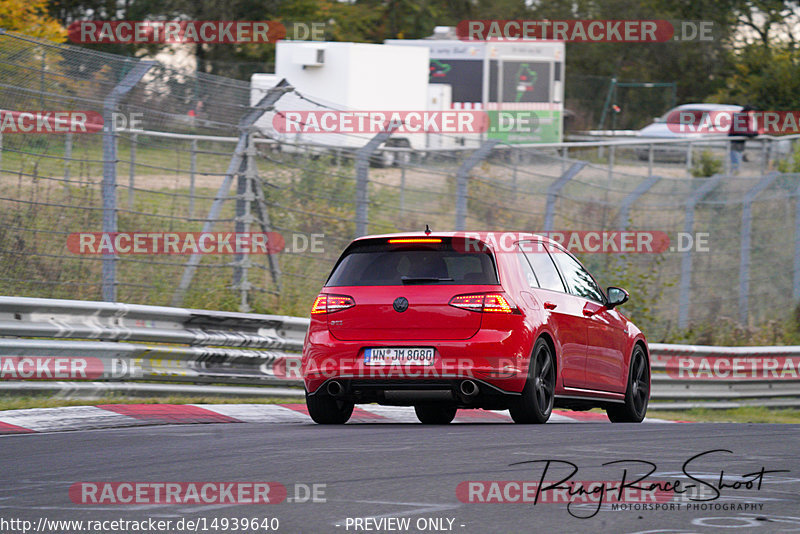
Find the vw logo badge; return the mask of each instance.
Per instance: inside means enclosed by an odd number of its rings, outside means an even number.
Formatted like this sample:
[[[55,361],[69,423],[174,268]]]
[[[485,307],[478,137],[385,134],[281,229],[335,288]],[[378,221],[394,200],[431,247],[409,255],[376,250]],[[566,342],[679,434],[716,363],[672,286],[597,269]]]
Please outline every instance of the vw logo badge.
[[[394,310],[401,313],[407,310],[409,305],[408,300],[404,297],[399,297],[393,301],[393,306]]]

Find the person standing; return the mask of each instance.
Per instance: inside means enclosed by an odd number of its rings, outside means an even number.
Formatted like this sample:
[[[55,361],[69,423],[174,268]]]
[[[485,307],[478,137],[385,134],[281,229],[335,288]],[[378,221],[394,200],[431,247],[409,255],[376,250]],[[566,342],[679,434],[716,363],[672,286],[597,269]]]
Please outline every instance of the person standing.
[[[756,111],[751,105],[745,105],[741,110],[732,114],[729,132],[729,137],[754,137],[758,135],[749,112]],[[742,161],[746,160],[744,155],[746,139],[730,140],[730,154],[731,172],[735,174],[739,171]]]

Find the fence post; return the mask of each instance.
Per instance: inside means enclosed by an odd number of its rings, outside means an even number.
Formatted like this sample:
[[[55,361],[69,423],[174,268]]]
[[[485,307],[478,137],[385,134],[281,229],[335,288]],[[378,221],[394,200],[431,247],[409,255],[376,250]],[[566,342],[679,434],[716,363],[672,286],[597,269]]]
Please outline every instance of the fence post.
[[[65,136],[64,163],[64,175],[65,187],[68,187],[68,184],[71,178],[71,166],[72,158],[73,140],[73,136],[72,132],[68,132]]]
[[[692,252],[690,248],[689,250],[683,252],[681,267],[680,293],[679,300],[679,312],[678,325],[680,329],[685,329],[688,325],[692,269]],[[694,217],[694,211],[697,204],[718,185],[725,174],[718,174],[711,177],[707,178],[703,185],[694,191],[687,200],[686,206],[684,232],[690,235],[693,229]]]
[[[612,182],[613,176],[613,169],[615,161],[615,145],[613,144],[609,146],[608,165],[608,184],[610,188]]]
[[[128,206],[129,210],[133,210],[134,202],[135,173],[136,159],[136,153],[138,141],[138,134],[134,133],[131,138],[130,145],[129,177],[128,200]]]
[[[191,144],[190,163],[190,180],[189,203],[189,217],[194,218],[195,190],[195,180],[197,161],[197,139],[193,139]]]
[[[693,161],[693,143],[690,141],[687,146],[687,155],[686,162],[687,166],[686,168],[687,172],[687,176],[692,176],[691,171],[692,173]]]
[[[741,324],[747,324],[748,320],[749,276],[751,237],[752,216],[751,211],[751,205],[757,196],[775,180],[779,174],[776,171],[767,175],[759,181],[757,185],[750,189],[746,194],[743,201],[741,236],[740,261],[739,313],[739,319]]]
[[[794,239],[795,237],[794,256],[794,269],[793,292],[794,299],[796,300],[800,299],[800,180],[795,191],[796,201],[795,228]],[[800,178],[800,175],[794,175],[799,178]]]
[[[661,176],[650,176],[648,179],[641,183],[629,194],[624,198],[621,204],[618,216],[618,221],[617,225],[620,230],[624,230],[627,228],[630,209],[634,202],[652,188],[657,182],[661,180]]]
[[[243,165],[245,171],[238,174],[237,185],[235,229],[236,233],[250,233],[253,220],[251,207],[255,199],[254,188],[255,176],[255,167],[254,163],[255,151],[252,135],[248,135],[245,161]],[[246,312],[252,311],[248,302],[249,292],[252,286],[248,279],[248,273],[251,266],[249,255],[236,253],[234,261],[233,287],[240,291],[240,299],[239,312]]]
[[[378,147],[390,137],[393,131],[399,127],[398,125],[392,125],[389,130],[378,133],[369,141],[363,146],[356,151],[355,165],[356,177],[356,238],[367,234],[368,216],[368,175],[369,159]]]
[[[520,161],[519,152],[512,147],[510,149],[513,155],[512,162],[513,167],[512,170],[512,187],[514,192],[517,192],[518,186],[517,172]]]
[[[491,139],[486,141],[466,159],[461,164],[456,173],[456,203],[455,226],[455,231],[464,231],[466,223],[467,201],[467,183],[469,172],[481,161],[486,158],[493,148],[499,143],[499,139]]]
[[[731,142],[728,138],[725,143],[725,153],[724,168],[726,176],[730,176],[732,171],[731,160]],[[741,162],[740,167],[741,169]]]
[[[243,170],[245,152],[250,133],[250,127],[266,112],[274,108],[274,105],[285,93],[294,90],[284,78],[273,88],[268,91],[266,95],[241,118],[239,122],[240,135],[224,178],[218,190],[203,226],[202,232],[210,232],[219,217],[223,204],[227,198],[234,175]],[[181,306],[184,298],[201,258],[199,254],[192,254],[186,262],[181,280],[178,287],[173,295],[172,306]]]
[[[579,161],[571,166],[561,177],[550,185],[547,190],[546,209],[543,231],[548,232],[552,230],[555,212],[555,204],[559,191],[586,166],[587,162]]]
[[[152,61],[139,61],[111,91],[104,100],[103,109],[103,178],[102,182],[103,222],[102,227],[104,233],[113,233],[117,231],[117,198],[116,194],[117,180],[116,172],[117,162],[117,138],[114,126],[113,113],[115,112],[121,98],[133,88],[156,62]],[[116,258],[115,254],[103,254],[102,265],[102,300],[112,302],[117,300]]]
[[[406,167],[404,164],[401,168],[401,177],[400,200],[400,212],[402,213],[405,209],[405,199],[406,177]]]

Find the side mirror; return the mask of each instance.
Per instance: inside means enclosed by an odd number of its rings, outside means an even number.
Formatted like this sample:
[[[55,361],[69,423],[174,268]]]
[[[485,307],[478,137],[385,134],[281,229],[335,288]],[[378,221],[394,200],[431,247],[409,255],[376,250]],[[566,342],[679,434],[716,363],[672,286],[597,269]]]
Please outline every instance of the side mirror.
[[[624,303],[629,299],[629,295],[627,291],[621,288],[611,286],[607,290],[607,298],[608,296],[607,308],[611,309]]]

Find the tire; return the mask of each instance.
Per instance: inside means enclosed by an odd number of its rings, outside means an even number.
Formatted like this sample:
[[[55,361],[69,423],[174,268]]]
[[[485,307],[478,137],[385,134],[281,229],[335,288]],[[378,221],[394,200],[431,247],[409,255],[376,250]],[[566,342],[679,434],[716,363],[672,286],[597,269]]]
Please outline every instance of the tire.
[[[554,356],[549,346],[545,340],[541,338],[536,341],[532,354],[529,371],[529,375],[521,396],[513,401],[509,408],[510,414],[515,423],[524,424],[539,424],[546,423],[552,412],[554,401],[554,394],[556,379],[556,372]]]
[[[354,408],[353,401],[343,400],[319,393],[310,396],[306,391],[306,403],[309,414],[313,421],[319,424],[343,424],[347,422],[351,416]]]
[[[456,406],[436,405],[415,405],[415,410],[417,417],[422,424],[436,424],[440,425],[445,424],[449,424],[455,417],[457,410]]]
[[[618,405],[610,406],[606,409],[609,420],[616,423],[640,423],[645,416],[649,399],[650,379],[650,370],[646,355],[641,346],[637,344],[632,354],[627,385],[624,405]]]

